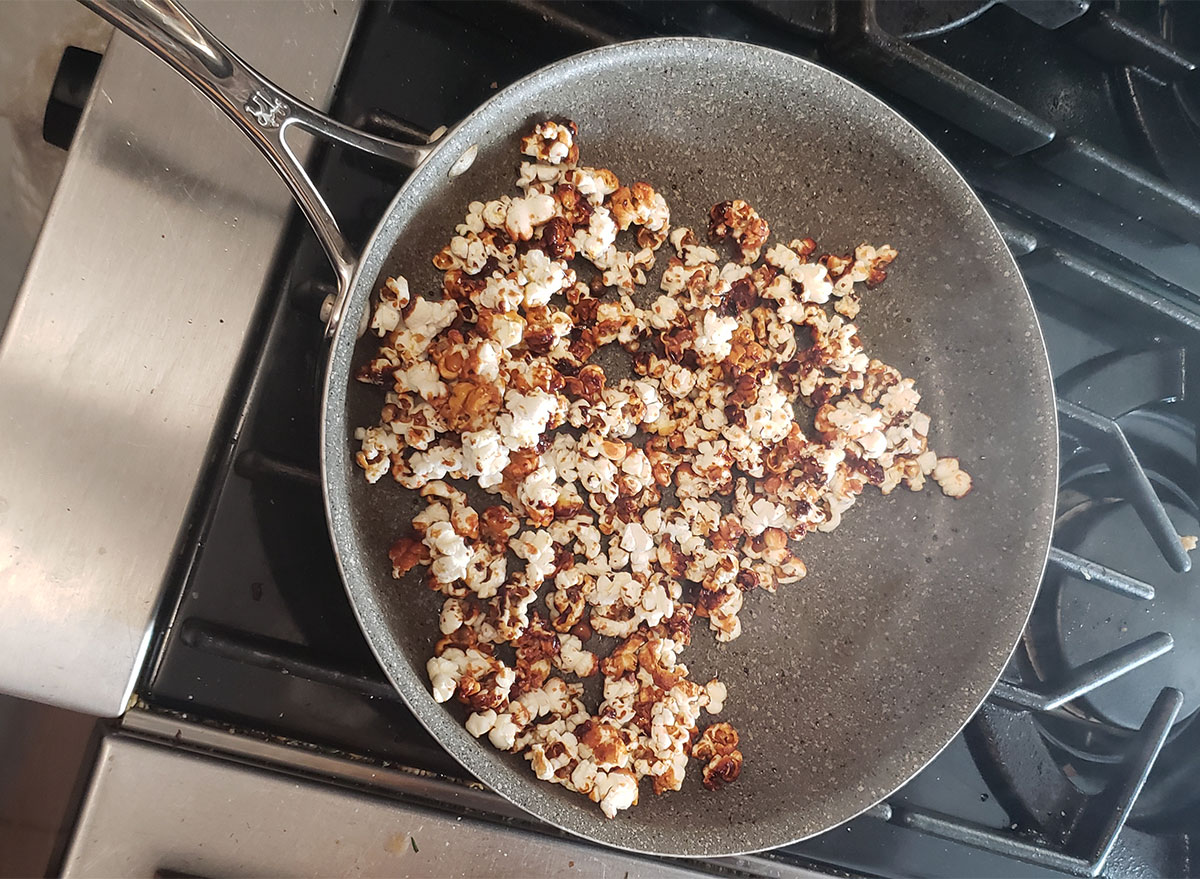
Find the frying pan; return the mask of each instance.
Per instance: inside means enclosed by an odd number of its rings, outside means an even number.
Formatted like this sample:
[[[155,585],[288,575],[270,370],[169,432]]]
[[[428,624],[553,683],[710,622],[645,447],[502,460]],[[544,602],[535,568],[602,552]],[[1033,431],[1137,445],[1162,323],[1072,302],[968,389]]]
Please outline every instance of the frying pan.
[[[270,85],[171,0],[92,0],[87,4],[160,55],[239,123],[286,181],[331,258],[340,285],[327,310],[329,359],[322,416],[324,487],[330,529],[349,596],[368,641],[398,692],[440,743],[476,777],[535,816],[581,836],[630,850],[669,855],[722,855],[770,848],[825,831],[879,802],[923,767],[954,737],[993,687],[1026,622],[1047,556],[1056,493],[1057,431],[1048,361],[1030,298],[998,231],[969,187],[933,145],[883,103],[826,69],[783,53],[734,42],[696,38],[657,39],[605,47],[557,62],[502,90],[430,147],[395,144],[347,128]],[[644,789],[638,806],[610,821],[587,798],[536,780],[524,760],[470,737],[455,706],[433,702],[426,678],[440,596],[414,583],[395,583],[386,551],[424,503],[390,481],[369,487],[353,462],[353,428],[377,422],[379,391],[350,379],[375,342],[357,332],[384,277],[403,272],[417,292],[440,290],[440,276],[430,263],[471,201],[513,189],[521,133],[543,118],[571,118],[580,124],[583,161],[612,168],[622,180],[646,179],[667,195],[675,224],[700,225],[712,203],[740,196],[756,206],[783,238],[812,236],[826,249],[841,253],[864,240],[900,249],[885,287],[871,295],[858,323],[869,352],[915,379],[935,428],[930,443],[942,454],[957,454],[975,479],[973,493],[955,502],[933,491],[864,496],[839,531],[804,541],[809,578],[772,596],[754,592],[743,609],[744,635],[726,646],[698,631],[685,657],[696,681],[719,674],[731,693],[722,716],[739,728],[746,760],[741,779],[717,793],[702,790],[694,770],[680,792],[657,796]],[[353,253],[283,137],[292,126],[414,166],[360,256]]]

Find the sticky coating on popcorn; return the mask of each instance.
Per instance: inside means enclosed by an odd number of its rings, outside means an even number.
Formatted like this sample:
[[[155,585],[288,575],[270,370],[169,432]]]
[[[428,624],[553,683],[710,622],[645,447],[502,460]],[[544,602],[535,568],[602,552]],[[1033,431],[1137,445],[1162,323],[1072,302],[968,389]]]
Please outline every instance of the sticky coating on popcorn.
[[[372,484],[388,475],[428,504],[388,552],[396,579],[424,566],[426,583],[445,597],[427,670],[434,699],[464,704],[468,732],[500,749],[523,753],[537,777],[589,797],[609,817],[637,804],[644,779],[656,795],[681,789],[691,760],[709,790],[737,780],[744,762],[737,731],[727,720],[702,728],[701,715],[736,710],[737,699],[720,679],[697,684],[681,659],[699,617],[722,643],[740,636],[742,605],[806,577],[796,544],[810,531],[832,532],[869,484],[887,494],[902,484],[916,492],[930,479],[955,499],[971,491],[971,478],[956,457],[940,457],[927,445],[931,424],[913,380],[868,354],[853,321],[898,254],[892,247],[861,244],[851,254],[821,253],[811,237],[770,242],[770,223],[742,198],[718,201],[709,212],[708,244],[687,227],[673,226],[666,198],[646,182],[622,183],[611,170],[579,165],[579,128],[574,122],[546,120],[522,139],[518,192],[474,203],[432,263],[444,273],[441,292],[418,296],[403,277],[387,278],[370,324],[381,344],[356,378],[384,389],[380,423],[356,430],[358,464]],[[592,360],[602,349],[622,349],[630,366],[623,375]],[[582,679],[601,677],[602,701],[585,705]],[[642,290],[655,266],[662,268],[657,295]]]

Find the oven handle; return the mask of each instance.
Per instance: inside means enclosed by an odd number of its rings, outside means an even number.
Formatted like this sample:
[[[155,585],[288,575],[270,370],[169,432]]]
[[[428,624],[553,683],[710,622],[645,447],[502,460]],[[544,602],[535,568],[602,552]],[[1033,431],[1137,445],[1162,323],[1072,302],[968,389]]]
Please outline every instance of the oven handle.
[[[174,0],[80,0],[86,6],[161,58],[228,115],[262,152],[290,190],[326,252],[337,277],[337,295],[327,306],[325,336],[331,338],[342,318],[360,256],[351,249],[327,203],[288,144],[285,133],[293,126],[312,134],[415,169],[429,154],[434,146],[404,144],[359,131],[317,111],[263,77],[228,48]]]

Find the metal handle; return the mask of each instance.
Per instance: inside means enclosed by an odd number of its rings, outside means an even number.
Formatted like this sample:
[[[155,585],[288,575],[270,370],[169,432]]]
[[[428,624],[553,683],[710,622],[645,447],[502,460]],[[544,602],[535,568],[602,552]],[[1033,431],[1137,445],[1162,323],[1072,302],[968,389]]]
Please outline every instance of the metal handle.
[[[403,144],[365,133],[345,125],[308,106],[266,79],[230,50],[174,0],[80,0],[85,5],[165,61],[236,122],[269,161],[290,190],[327,254],[337,277],[338,294],[329,311],[325,337],[331,337],[343,315],[359,256],[350,249],[329,207],[286,141],[286,131],[292,126],[415,169],[432,150],[432,146]]]

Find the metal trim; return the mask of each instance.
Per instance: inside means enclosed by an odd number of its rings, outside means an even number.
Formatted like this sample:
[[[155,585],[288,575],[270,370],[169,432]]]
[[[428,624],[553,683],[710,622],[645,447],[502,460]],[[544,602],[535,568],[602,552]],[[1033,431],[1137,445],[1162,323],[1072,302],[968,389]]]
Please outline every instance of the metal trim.
[[[92,714],[112,717],[123,712],[150,642],[153,620],[223,404],[293,206],[286,193],[234,127],[215,123],[211,108],[190,86],[131,41],[117,36],[109,46],[13,313],[0,344],[0,419],[7,439],[0,469],[0,691]],[[272,76],[315,104],[327,106],[361,7],[347,0],[321,4],[221,3],[204,0],[197,10]]]
[[[466,782],[417,769],[393,764],[381,765],[348,755],[334,755],[308,745],[209,725],[136,707],[127,712],[121,722],[121,737],[166,745],[186,751],[211,755],[264,769],[293,774],[327,784],[331,782],[391,798],[412,807],[450,812],[456,816],[498,822],[536,835],[532,838],[551,838],[567,840],[581,848],[604,851],[608,850],[542,823],[478,783]],[[777,879],[813,879],[838,874],[824,866],[818,871],[804,864],[789,862],[787,855],[773,853],[705,859],[659,860],[622,852],[622,857],[635,857],[649,865],[685,866],[709,874],[766,877]],[[884,804],[868,813],[884,821],[891,817],[891,809]]]

